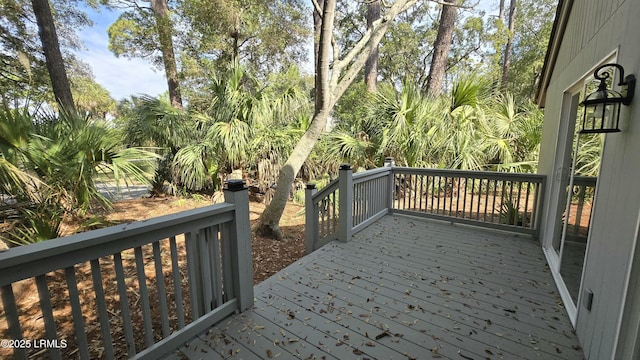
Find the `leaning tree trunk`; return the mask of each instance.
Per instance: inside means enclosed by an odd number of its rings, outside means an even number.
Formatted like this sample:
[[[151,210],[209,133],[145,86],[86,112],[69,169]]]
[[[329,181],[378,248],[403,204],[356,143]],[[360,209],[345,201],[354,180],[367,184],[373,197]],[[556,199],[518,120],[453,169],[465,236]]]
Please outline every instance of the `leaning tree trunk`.
[[[515,17],[517,2],[517,0],[511,0],[509,9],[508,30],[508,36],[503,59],[502,78],[501,85],[503,89],[506,89],[507,85],[511,58],[511,54],[515,24]]]
[[[75,106],[72,95],[69,82],[61,52],[53,17],[51,11],[50,5],[48,0],[32,0],[32,6],[37,23],[45,57],[55,99],[64,111],[70,112],[75,111]]]
[[[456,20],[458,0],[452,0],[450,5],[443,5],[437,36],[434,45],[433,55],[429,73],[427,80],[427,94],[433,97],[437,97],[441,94],[443,81],[447,64]]]
[[[155,16],[156,24],[156,28],[158,33],[165,71],[171,104],[174,108],[181,108],[183,107],[179,84],[177,68],[174,51],[172,37],[172,24],[169,15],[167,0],[151,0],[151,6]]]
[[[316,101],[315,112],[311,124],[303,136],[299,141],[293,151],[280,171],[277,183],[276,191],[269,205],[260,216],[257,231],[264,235],[271,236],[277,239],[282,239],[283,235],[278,225],[288,199],[289,189],[294,181],[297,174],[311,152],[315,144],[324,130],[326,125],[331,106],[329,82],[331,40],[334,24],[336,0],[326,0],[324,4],[319,43],[317,69],[317,76]]]
[[[368,92],[375,92],[377,88],[378,64],[379,52],[378,50],[379,46],[376,46],[367,60],[365,67],[365,83]],[[374,22],[380,18],[380,0],[374,0],[368,3],[367,8],[366,21],[367,19],[367,28],[371,29]]]
[[[298,172],[306,160],[320,136],[325,129],[328,117],[333,107],[363,68],[367,59],[373,50],[377,46],[395,17],[415,4],[418,0],[398,0],[390,6],[386,14],[373,25],[354,47],[342,58],[332,50],[332,32],[334,24],[336,0],[324,0],[318,52],[318,60],[316,64],[317,79],[315,112],[310,126],[296,146],[281,170],[278,178],[276,191],[271,202],[261,215],[254,227],[257,233],[279,239],[284,238],[279,225],[289,194],[289,190]],[[333,54],[333,62],[330,61]]]

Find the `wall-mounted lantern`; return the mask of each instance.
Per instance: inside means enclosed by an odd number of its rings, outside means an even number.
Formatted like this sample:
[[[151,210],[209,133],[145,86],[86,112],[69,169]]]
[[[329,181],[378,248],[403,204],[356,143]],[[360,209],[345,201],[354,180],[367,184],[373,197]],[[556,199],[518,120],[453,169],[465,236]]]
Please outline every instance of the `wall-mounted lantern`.
[[[636,80],[634,74],[624,77],[624,69],[620,64],[610,63],[598,67],[594,72],[594,78],[601,81],[596,91],[586,96],[584,100],[580,105],[584,107],[584,113],[580,133],[599,133],[620,132],[619,125],[620,105],[630,105],[633,98]],[[610,73],[602,70],[609,67],[615,67],[618,71],[620,80],[617,86],[620,86],[621,92],[607,89],[606,80],[610,77]]]

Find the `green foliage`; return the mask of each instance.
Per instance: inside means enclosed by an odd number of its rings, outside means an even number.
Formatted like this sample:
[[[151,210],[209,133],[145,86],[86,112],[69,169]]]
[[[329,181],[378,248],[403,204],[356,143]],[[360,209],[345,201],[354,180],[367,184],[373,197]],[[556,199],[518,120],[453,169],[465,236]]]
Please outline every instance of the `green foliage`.
[[[122,140],[117,132],[103,123],[67,113],[56,115],[39,112],[32,116],[28,108],[16,106],[12,108],[5,103],[0,110],[0,188],[1,192],[13,197],[20,205],[18,209],[22,224],[16,228],[15,241],[23,243],[38,241],[59,236],[59,226],[63,216],[67,214],[82,214],[96,205],[109,206],[109,201],[97,191],[93,179],[100,173],[107,174],[117,182],[146,181],[147,173],[156,155],[139,148],[121,148]]]
[[[437,33],[437,27],[433,20],[436,16],[434,9],[425,1],[418,4],[396,18],[394,26],[389,29],[381,43],[379,63],[379,75],[382,80],[396,84],[401,82],[405,79],[412,79],[419,87],[424,88],[426,84],[429,67],[426,65],[431,61],[433,44]]]
[[[342,117],[336,129],[326,136],[324,141],[328,143],[326,150],[327,158],[335,162],[348,162],[357,167],[371,168],[380,165],[385,157],[392,156],[401,165],[478,170],[484,169],[530,171],[535,169],[542,122],[542,112],[533,105],[519,108],[511,95],[492,94],[490,82],[478,77],[469,77],[458,80],[453,86],[449,95],[434,99],[424,96],[418,86],[408,80],[398,92],[394,87],[382,85],[377,93],[367,100],[364,116],[360,118]],[[351,104],[354,109],[362,106]]]
[[[153,62],[158,66],[162,66],[162,60],[161,55],[157,52],[159,49],[159,42],[152,11],[148,8],[137,8],[139,9],[123,12],[117,20],[108,28],[109,44],[109,50],[113,52],[116,56],[137,57],[145,58],[152,56]]]
[[[514,95],[518,103],[525,103],[534,97],[538,79],[541,73],[547,46],[551,33],[557,0],[519,0],[516,15],[516,24],[514,32],[514,44],[508,82],[506,89]]]
[[[32,7],[31,1],[23,0],[1,0],[0,5],[0,64],[0,101],[10,101],[17,99],[30,99],[44,102],[55,103],[53,96],[48,72],[45,63],[44,56]],[[91,26],[91,22],[86,15],[77,5],[77,0],[56,0],[50,1],[61,49],[64,55],[67,68],[80,68],[79,62],[71,53],[82,46],[76,32],[87,26]],[[89,1],[89,6],[95,6],[98,1]]]
[[[269,84],[265,86],[250,74],[248,70],[236,61],[214,75],[209,86],[209,102],[200,102],[187,110],[174,109],[165,101],[152,98],[133,99],[132,103],[121,111],[127,115],[120,124],[130,144],[141,146],[154,146],[164,149],[164,159],[159,163],[155,189],[159,191],[166,180],[175,189],[210,192],[217,189],[225,176],[235,170],[257,172],[269,186],[275,180],[280,164],[289,154],[310,123],[312,105],[308,97],[311,80],[302,77],[296,67],[290,67],[287,71],[271,75]],[[263,173],[268,169],[272,170],[268,176]]]
[[[520,212],[518,208],[514,203],[512,199],[503,199],[503,201],[500,210],[500,220],[502,224],[521,226],[523,223],[524,217]]]
[[[90,117],[98,119],[105,119],[107,114],[113,115],[116,110],[116,102],[110,95],[108,91],[89,77],[72,77],[70,80],[73,97],[78,111],[88,114]]]

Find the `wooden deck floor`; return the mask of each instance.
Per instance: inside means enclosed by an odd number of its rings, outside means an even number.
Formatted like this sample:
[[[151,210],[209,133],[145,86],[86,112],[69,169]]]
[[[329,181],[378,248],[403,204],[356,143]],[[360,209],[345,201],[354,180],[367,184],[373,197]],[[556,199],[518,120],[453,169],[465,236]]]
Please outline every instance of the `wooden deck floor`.
[[[583,355],[555,287],[539,245],[531,239],[477,228],[458,226],[416,218],[395,215],[384,217],[356,235],[351,243],[332,242],[255,287],[256,304],[254,309],[227,319],[192,341],[176,355],[197,359],[233,358],[244,359],[438,359],[582,359]]]

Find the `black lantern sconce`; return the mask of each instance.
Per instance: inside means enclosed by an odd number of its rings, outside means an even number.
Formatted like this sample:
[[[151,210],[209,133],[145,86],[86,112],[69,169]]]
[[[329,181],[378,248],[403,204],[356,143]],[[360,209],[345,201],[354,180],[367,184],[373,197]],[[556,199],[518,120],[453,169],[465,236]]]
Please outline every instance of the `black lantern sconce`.
[[[633,98],[636,80],[635,75],[624,76],[624,68],[618,64],[613,63],[600,66],[594,72],[594,78],[601,81],[596,91],[586,96],[584,100],[580,105],[584,107],[584,113],[580,133],[599,133],[620,132],[619,126],[620,106],[630,104]],[[606,80],[610,77],[610,73],[602,70],[609,67],[615,67],[618,71],[620,80],[617,86],[620,86],[621,92],[607,89]]]

